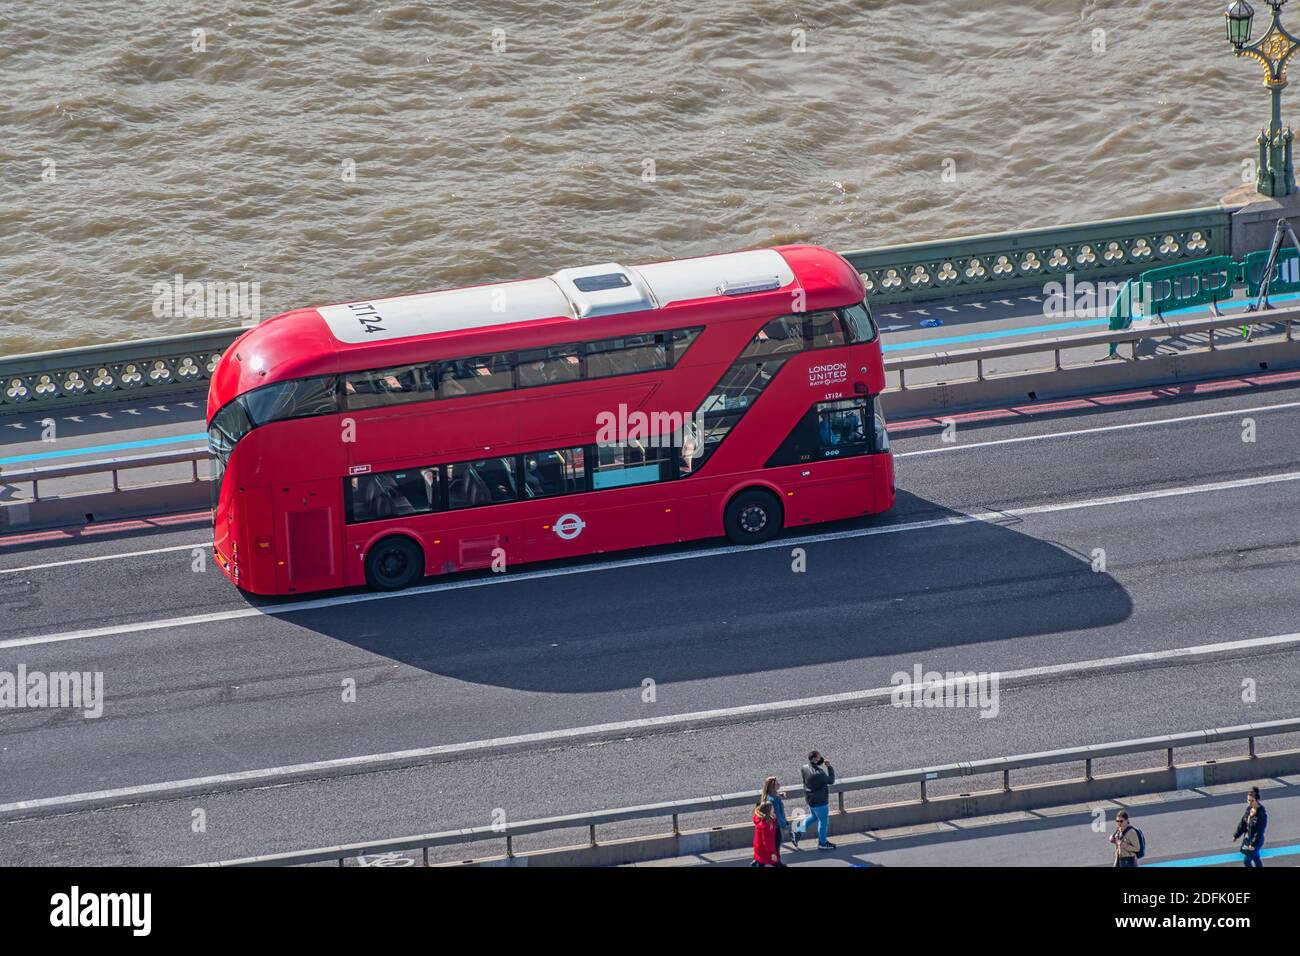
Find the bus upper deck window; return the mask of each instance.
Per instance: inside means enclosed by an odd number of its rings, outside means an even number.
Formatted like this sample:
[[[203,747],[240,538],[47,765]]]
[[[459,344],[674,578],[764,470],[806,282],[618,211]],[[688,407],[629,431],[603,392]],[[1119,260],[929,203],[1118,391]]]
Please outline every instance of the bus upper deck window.
[[[564,345],[518,352],[516,365],[519,387],[526,387],[560,383],[577,380],[581,377],[583,371],[577,345]]]
[[[253,389],[239,398],[255,427],[282,420],[328,414],[338,411],[337,377],[331,376],[292,380]]]
[[[441,399],[458,395],[496,391],[513,387],[512,364],[510,356],[505,353],[482,356],[437,363],[438,394]]]
[[[834,312],[819,312],[809,314],[806,318],[808,330],[808,341],[811,348],[822,348],[846,345],[844,332],[840,327],[838,315]]]
[[[798,315],[788,315],[769,321],[754,337],[742,354],[742,358],[774,354],[783,352],[800,351],[804,348],[802,321]]]
[[[667,368],[667,351],[663,335],[648,333],[586,343],[587,377],[597,377],[644,372]]]
[[[855,344],[867,343],[875,340],[878,333],[869,311],[864,302],[841,310],[841,314],[850,343]]]

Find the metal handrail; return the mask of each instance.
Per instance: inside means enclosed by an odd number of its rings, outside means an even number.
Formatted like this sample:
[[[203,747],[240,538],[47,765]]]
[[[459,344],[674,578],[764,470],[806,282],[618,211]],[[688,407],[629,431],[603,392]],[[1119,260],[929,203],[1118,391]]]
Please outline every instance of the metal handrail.
[[[1142,340],[1172,338],[1201,333],[1209,333],[1208,350],[1215,350],[1214,332],[1223,329],[1247,326],[1284,324],[1286,341],[1295,341],[1294,324],[1300,320],[1300,306],[1256,312],[1158,323],[1148,327],[1113,331],[1090,332],[1021,342],[926,353],[884,359],[885,372],[899,372],[899,390],[907,390],[906,371],[912,369],[975,363],[977,367],[977,380],[984,381],[983,363],[992,359],[1055,352],[1054,370],[1062,370],[1061,353],[1068,350],[1093,346],[1132,343],[1133,358],[1138,360],[1137,343]]]
[[[427,849],[499,839],[507,840],[507,855],[513,855],[512,839],[519,836],[568,829],[587,828],[594,847],[596,827],[622,821],[652,818],[672,818],[672,833],[678,833],[680,816],[754,804],[754,791],[736,793],[500,824],[436,832],[397,839],[355,843],[303,851],[265,855],[203,864],[199,866],[273,866],[336,862],[341,865],[350,857],[424,850],[427,864]],[[1300,733],[1300,718],[1294,718],[1019,755],[865,775],[839,780],[830,788],[838,794],[838,813],[845,813],[844,793],[919,783],[922,801],[928,801],[927,786],[932,781],[977,775],[1002,773],[1004,791],[1011,791],[1009,774],[1013,770],[1084,761],[1086,779],[1091,780],[1093,760],[1145,752],[1166,751],[1166,767],[1174,767],[1173,754],[1176,749],[1244,739],[1249,741],[1248,758],[1257,759],[1255,738],[1290,733]]]
[[[128,470],[183,463],[191,463],[191,481],[199,481],[198,464],[210,458],[207,447],[197,446],[188,449],[71,463],[64,465],[42,466],[15,471],[0,470],[0,485],[9,485],[30,483],[32,487],[31,501],[41,501],[39,489],[41,482],[56,479],[107,473],[112,473],[112,487],[114,491],[120,490],[119,473]]]

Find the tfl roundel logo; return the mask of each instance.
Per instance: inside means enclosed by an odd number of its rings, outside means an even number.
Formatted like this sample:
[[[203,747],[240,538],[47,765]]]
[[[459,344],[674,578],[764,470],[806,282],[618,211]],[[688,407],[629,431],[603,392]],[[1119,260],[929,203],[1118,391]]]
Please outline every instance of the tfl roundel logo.
[[[575,513],[566,513],[558,518],[553,527],[555,534],[564,540],[571,540],[579,536],[585,527],[585,522]]]

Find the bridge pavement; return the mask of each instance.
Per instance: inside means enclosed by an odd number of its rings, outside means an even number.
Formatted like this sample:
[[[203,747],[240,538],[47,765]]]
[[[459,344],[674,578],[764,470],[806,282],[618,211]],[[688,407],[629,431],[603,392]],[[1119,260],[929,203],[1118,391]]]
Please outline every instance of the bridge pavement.
[[[835,851],[817,851],[814,839],[803,841],[797,851],[787,841],[783,846],[783,862],[791,866],[1111,866],[1113,857],[1107,837],[1113,829],[1115,813],[1122,807],[1147,838],[1147,856],[1141,865],[1151,867],[1242,867],[1242,858],[1232,837],[1244,806],[1245,783],[1113,801],[864,833],[835,835]],[[1265,845],[1264,866],[1300,867],[1300,775],[1256,781],[1269,816]],[[642,863],[637,866],[748,866],[753,854],[742,850]],[[1104,810],[1104,832],[1096,831],[1098,808]]]

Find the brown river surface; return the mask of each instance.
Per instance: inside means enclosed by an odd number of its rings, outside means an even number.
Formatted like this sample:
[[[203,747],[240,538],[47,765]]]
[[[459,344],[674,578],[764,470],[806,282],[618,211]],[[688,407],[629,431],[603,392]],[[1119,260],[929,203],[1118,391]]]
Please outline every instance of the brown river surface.
[[[1203,0],[714,0],[710,3],[475,0],[427,2],[169,2],[165,0],[2,0],[0,15],[0,355],[240,324],[218,316],[156,317],[154,283],[186,280],[257,283],[262,317],[295,307],[544,274],[562,267],[612,260],[630,263],[803,240],[846,249],[1208,205],[1238,185],[1269,107],[1257,64],[1231,56],[1220,3]],[[1297,115],[1294,93],[1287,91],[1286,118]]]

